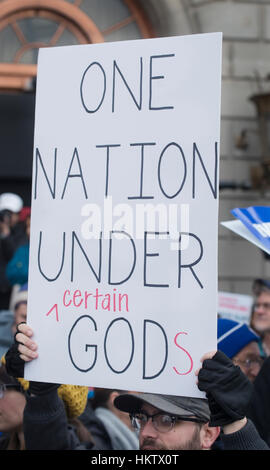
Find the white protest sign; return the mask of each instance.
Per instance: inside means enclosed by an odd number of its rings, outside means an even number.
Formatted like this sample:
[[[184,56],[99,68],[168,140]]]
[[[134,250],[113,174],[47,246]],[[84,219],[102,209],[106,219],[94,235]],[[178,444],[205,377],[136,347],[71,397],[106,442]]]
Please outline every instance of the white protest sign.
[[[252,296],[235,293],[220,291],[218,294],[218,313],[221,318],[225,318],[233,320],[239,322],[249,323],[253,301],[253,297]]]
[[[182,395],[201,396],[196,384],[195,370],[199,367],[201,355],[216,347],[217,287],[218,169],[220,124],[221,64],[221,33],[100,44],[40,49],[38,64],[33,172],[28,319],[38,344],[39,358],[26,366],[26,379],[32,380]]]

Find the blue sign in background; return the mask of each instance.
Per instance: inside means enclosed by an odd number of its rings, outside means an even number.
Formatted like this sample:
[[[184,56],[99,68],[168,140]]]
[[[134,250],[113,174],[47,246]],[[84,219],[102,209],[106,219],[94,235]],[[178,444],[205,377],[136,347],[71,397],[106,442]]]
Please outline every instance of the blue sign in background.
[[[235,217],[242,221],[242,222],[250,231],[268,250],[270,250],[270,206],[251,206],[247,208],[234,208],[231,212]],[[254,224],[259,224],[260,226],[258,230]],[[269,224],[268,226],[263,224]]]

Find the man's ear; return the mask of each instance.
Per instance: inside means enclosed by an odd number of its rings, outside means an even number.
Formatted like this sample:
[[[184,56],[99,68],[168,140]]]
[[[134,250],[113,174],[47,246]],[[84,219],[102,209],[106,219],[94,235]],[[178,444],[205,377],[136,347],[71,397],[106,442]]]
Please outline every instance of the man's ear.
[[[115,411],[117,409],[114,406],[114,400],[118,395],[119,397],[119,392],[115,391],[112,391],[110,395],[109,396],[107,406],[108,404],[108,408],[112,410],[112,407]]]
[[[210,450],[212,446],[218,437],[220,433],[220,427],[210,427],[207,423],[202,426],[200,433],[201,437],[201,442],[202,450]]]

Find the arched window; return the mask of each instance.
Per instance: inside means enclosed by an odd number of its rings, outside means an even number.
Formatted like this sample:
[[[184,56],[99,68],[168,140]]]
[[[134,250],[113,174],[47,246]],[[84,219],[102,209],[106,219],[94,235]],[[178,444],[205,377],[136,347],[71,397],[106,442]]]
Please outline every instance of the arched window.
[[[38,49],[42,47],[48,47],[120,40],[146,38],[154,36],[151,26],[143,11],[135,0],[6,0],[2,0],[0,4],[0,89],[27,89],[29,81],[36,75],[36,68]]]

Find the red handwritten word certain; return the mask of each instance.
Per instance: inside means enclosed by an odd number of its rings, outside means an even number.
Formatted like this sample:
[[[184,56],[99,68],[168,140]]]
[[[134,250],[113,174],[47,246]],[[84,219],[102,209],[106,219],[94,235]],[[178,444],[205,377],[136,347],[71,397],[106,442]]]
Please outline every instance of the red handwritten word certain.
[[[120,312],[122,311],[129,312],[128,298],[128,294],[117,293],[115,288],[112,293],[100,293],[98,288],[96,288],[95,292],[90,292],[86,291],[82,292],[78,289],[72,292],[68,289],[64,291],[63,298],[63,303],[64,307],[72,306],[87,309],[91,308],[97,310],[104,310],[116,312],[116,311]]]

